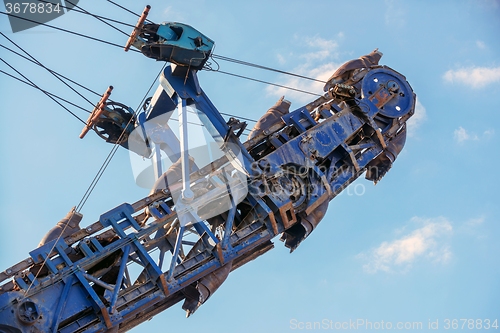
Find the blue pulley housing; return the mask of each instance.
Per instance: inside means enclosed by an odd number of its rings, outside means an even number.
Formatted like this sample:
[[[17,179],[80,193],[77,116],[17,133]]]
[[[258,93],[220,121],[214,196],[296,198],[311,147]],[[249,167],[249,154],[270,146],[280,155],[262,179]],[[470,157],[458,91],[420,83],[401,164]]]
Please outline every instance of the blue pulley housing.
[[[408,98],[408,96],[412,96],[413,92],[404,76],[384,66],[372,70],[367,73],[363,80],[361,89],[362,97],[370,100],[380,109],[379,113],[390,118],[397,118],[405,115],[414,108],[414,98]]]
[[[201,69],[206,62],[214,46],[214,42],[197,30],[190,26],[185,24],[172,22],[164,22],[160,24],[145,24],[134,44],[146,56],[157,60],[166,61],[182,66],[187,66],[193,69],[197,70]]]

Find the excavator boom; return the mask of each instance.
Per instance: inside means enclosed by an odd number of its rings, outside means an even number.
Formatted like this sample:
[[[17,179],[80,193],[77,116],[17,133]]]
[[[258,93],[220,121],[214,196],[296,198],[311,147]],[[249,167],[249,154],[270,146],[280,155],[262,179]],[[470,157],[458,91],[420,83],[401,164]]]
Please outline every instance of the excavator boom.
[[[146,56],[172,63],[163,70],[157,91],[138,116],[123,104],[100,101],[84,130],[93,129],[108,142],[121,145],[137,156],[151,159],[156,180],[149,195],[132,203],[124,203],[102,214],[97,221],[85,227],[80,227],[81,214],[72,211],[44,238],[39,247],[30,252],[28,258],[0,273],[0,333],[54,332],[65,333],[86,332],[125,332],[181,301],[187,316],[192,315],[220,286],[232,271],[272,249],[277,235],[292,252],[323,220],[330,201],[364,172],[368,180],[377,182],[387,173],[404,145],[406,137],[406,122],[414,113],[415,96],[405,77],[392,69],[378,64],[381,54],[365,56],[339,70],[326,84],[324,94],[308,104],[291,111],[291,102],[281,98],[257,123],[247,141],[242,141],[241,135],[246,124],[236,119],[225,120],[201,88],[197,77],[212,49],[213,42],[189,26],[176,23],[155,25],[139,21],[127,45],[139,48]]]

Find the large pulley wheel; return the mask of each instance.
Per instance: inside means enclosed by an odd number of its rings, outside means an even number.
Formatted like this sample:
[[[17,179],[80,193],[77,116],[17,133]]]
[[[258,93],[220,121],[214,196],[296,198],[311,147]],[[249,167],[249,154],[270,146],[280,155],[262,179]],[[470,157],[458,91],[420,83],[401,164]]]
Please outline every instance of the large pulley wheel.
[[[373,101],[378,99],[381,105],[379,113],[390,118],[397,118],[405,115],[413,109],[414,99],[412,89],[404,76],[387,67],[381,67],[369,71],[363,79],[361,88],[362,98],[367,98]],[[380,100],[391,97],[387,102]]]
[[[129,128],[133,128],[133,120],[134,116],[126,105],[116,102],[108,102],[106,105],[105,111],[96,121],[93,126],[93,128],[97,134],[107,142],[117,144],[121,144],[127,141],[130,133]]]

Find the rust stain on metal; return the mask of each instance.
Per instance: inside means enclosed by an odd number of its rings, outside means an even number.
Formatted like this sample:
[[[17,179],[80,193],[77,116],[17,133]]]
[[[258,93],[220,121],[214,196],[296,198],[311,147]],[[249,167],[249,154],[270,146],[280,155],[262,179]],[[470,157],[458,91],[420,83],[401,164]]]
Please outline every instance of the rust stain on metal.
[[[394,94],[392,94],[383,86],[382,85],[375,93],[369,97],[370,102],[371,101],[379,108],[383,107],[384,105],[394,97]]]

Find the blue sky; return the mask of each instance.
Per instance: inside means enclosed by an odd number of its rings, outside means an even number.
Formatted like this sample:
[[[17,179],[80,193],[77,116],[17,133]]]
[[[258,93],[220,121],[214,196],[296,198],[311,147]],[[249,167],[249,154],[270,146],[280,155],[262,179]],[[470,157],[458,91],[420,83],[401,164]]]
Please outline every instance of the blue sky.
[[[178,21],[194,26],[216,42],[216,54],[325,79],[342,63],[378,48],[385,54],[380,61],[405,75],[419,98],[415,115],[411,121],[408,142],[390,172],[375,186],[361,178],[330,204],[328,213],[316,231],[292,254],[276,239],[274,250],[233,272],[214,296],[187,320],[179,304],[132,331],[240,332],[286,332],[299,330],[298,323],[363,321],[393,323],[421,322],[426,332],[429,323],[437,320],[441,331],[447,319],[500,320],[500,265],[498,184],[500,101],[500,2],[492,0],[426,1],[201,1],[120,1],[121,5],[138,12],[149,2],[153,21]],[[2,129],[0,133],[1,169],[0,267],[6,268],[26,258],[44,234],[79,201],[112,147],[92,133],[80,141],[81,124],[40,92],[1,74]],[[113,84],[113,99],[136,108],[163,64],[137,54],[44,27],[12,34],[6,16],[1,16],[0,30],[47,66],[100,93]],[[283,93],[295,109],[310,101],[310,96],[210,72],[199,73],[202,87],[220,111],[258,119]],[[100,214],[123,202],[133,202],[149,192],[135,185],[127,151],[120,149],[83,209],[85,226],[97,220]],[[41,69],[2,49],[0,55],[41,87],[91,109],[89,104]],[[94,19],[74,12],[53,20],[51,24],[123,45],[127,37]],[[321,86],[271,73],[220,62],[222,70],[321,93]],[[137,18],[105,1],[80,0],[80,5],[90,12],[135,24]],[[82,110],[72,108],[82,119],[88,116]],[[2,62],[0,69],[12,73]],[[361,325],[359,331],[374,330]],[[3,37],[1,44],[11,47]]]

